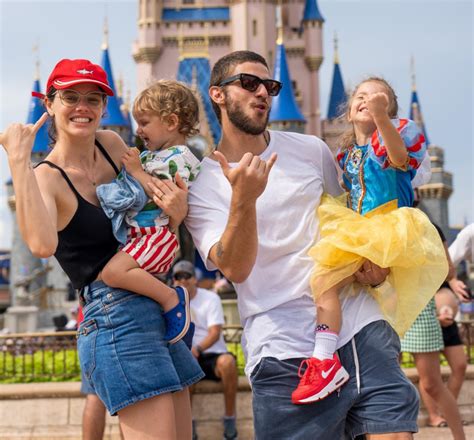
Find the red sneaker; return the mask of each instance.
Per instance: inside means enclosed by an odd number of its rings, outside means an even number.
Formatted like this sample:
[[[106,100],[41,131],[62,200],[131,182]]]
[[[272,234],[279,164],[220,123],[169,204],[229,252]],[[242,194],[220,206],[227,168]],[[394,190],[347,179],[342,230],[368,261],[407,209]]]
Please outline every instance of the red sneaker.
[[[335,354],[332,359],[319,360],[313,357],[302,361],[299,369],[298,374],[301,379],[297,387],[292,394],[292,402],[295,404],[308,404],[323,399],[328,395],[340,388],[349,379],[349,375],[345,369],[341,364],[337,356]],[[306,369],[303,374],[301,370],[306,365]]]

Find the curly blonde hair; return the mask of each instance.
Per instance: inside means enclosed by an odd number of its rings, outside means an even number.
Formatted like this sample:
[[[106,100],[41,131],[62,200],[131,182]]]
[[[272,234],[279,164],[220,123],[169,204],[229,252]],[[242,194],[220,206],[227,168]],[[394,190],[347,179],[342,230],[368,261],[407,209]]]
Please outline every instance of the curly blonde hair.
[[[183,83],[173,80],[159,80],[141,92],[134,101],[132,113],[135,119],[141,114],[146,113],[153,113],[157,115],[165,122],[171,114],[175,114],[179,120],[179,126],[178,131],[186,137],[190,137],[199,133],[197,126],[199,123],[199,107],[197,99],[193,91]]]
[[[392,119],[396,118],[398,114],[398,100],[394,90],[386,80],[380,77],[372,76],[361,81],[353,90],[348,99],[344,109],[345,118],[348,118],[353,99],[361,85],[368,82],[378,82],[386,88],[389,99],[388,115]],[[340,145],[341,152],[346,150],[356,143],[356,137],[353,125],[340,136],[338,144]]]

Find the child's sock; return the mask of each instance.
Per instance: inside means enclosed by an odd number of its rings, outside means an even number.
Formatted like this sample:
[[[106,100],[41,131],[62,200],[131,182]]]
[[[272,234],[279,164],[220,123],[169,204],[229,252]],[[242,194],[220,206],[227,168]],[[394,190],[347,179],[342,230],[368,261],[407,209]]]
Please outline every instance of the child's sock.
[[[315,347],[313,353],[313,357],[321,360],[328,359],[332,359],[336,349],[338,338],[338,334],[327,330],[323,331],[316,331],[315,342]]]

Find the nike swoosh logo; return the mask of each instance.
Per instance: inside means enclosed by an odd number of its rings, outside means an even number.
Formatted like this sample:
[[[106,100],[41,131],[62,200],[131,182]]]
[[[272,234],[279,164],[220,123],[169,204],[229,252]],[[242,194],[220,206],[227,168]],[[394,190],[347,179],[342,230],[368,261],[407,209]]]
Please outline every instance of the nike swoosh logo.
[[[333,365],[330,369],[326,371],[322,371],[322,373],[321,373],[323,378],[326,379],[334,368],[335,368],[335,365]]]

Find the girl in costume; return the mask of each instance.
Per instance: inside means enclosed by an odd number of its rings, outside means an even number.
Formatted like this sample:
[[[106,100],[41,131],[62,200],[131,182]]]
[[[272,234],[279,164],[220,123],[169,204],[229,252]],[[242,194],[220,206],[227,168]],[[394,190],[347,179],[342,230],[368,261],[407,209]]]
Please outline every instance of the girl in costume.
[[[398,109],[397,98],[391,86],[381,78],[371,77],[358,85],[349,100],[346,115],[352,126],[343,136],[337,159],[343,171],[343,183],[347,192],[342,201],[324,194],[318,212],[321,238],[309,252],[315,263],[311,279],[311,286],[317,307],[317,325],[313,357],[302,362],[306,369],[292,395],[293,404],[303,404],[322,399],[342,386],[350,377],[335,354],[341,323],[340,289],[354,282],[354,275],[367,260],[383,268],[390,268],[388,282],[372,291],[386,318],[399,335],[403,335],[432,297],[446,277],[448,266],[442,242],[435,228],[422,211],[412,208],[414,196],[411,182],[426,153],[425,137],[413,120],[397,118]],[[357,284],[351,287],[352,294],[357,293]]]

